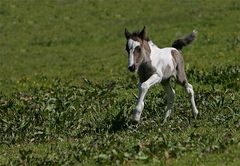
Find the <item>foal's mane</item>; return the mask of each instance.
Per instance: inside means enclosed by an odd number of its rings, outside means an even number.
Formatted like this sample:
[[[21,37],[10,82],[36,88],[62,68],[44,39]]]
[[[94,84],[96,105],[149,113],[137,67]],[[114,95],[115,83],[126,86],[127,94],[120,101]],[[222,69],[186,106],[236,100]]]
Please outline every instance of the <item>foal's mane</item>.
[[[138,40],[142,38],[140,38],[141,32],[139,31],[134,31],[133,33],[132,31],[131,37],[133,40],[138,41]],[[149,41],[150,41],[149,37],[147,35],[147,38],[146,36],[144,40]]]

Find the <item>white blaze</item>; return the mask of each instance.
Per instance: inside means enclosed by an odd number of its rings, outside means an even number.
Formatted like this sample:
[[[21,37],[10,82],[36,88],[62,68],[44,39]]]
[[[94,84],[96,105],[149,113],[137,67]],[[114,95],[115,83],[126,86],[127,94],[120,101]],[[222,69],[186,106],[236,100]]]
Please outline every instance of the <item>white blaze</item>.
[[[134,57],[133,53],[136,47],[141,45],[140,44],[138,41],[135,41],[131,39],[129,39],[128,42],[129,53],[128,66],[129,67],[133,65],[134,65]]]

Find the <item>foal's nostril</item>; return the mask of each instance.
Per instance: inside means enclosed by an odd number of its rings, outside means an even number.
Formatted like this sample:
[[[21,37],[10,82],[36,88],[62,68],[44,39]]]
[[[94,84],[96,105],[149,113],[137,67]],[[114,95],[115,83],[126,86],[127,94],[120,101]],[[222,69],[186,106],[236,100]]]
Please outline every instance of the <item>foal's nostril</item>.
[[[134,72],[135,70],[135,65],[130,66],[128,67],[129,71]]]

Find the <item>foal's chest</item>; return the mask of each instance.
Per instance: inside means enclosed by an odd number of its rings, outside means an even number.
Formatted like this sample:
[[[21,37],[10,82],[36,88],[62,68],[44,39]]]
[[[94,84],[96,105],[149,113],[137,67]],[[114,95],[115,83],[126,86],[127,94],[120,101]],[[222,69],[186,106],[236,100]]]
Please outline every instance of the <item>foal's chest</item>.
[[[155,73],[156,73],[156,71],[155,67],[152,66],[151,62],[146,62],[142,63],[139,67],[138,72],[139,78],[141,83],[146,81],[147,80]]]

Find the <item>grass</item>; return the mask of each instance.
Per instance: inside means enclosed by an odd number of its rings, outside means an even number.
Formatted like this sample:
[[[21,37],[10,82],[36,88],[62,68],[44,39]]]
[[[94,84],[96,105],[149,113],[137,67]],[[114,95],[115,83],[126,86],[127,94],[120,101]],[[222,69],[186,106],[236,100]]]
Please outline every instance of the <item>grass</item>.
[[[234,0],[226,1],[156,1],[134,1],[72,1],[59,0],[53,1],[14,1],[1,0],[0,5],[0,156],[0,165],[131,165],[239,165],[240,148],[239,115],[240,111],[239,78],[240,68],[239,64],[240,38],[239,30],[240,26],[239,17],[240,3]],[[129,74],[126,67],[127,61],[124,50],[125,42],[123,31],[126,26],[130,31],[139,29],[147,25],[150,37],[160,47],[170,46],[172,41],[189,33],[194,29],[198,30],[199,34],[196,42],[183,50],[188,78],[194,86],[197,106],[201,114],[195,121],[192,117],[188,98],[182,89],[174,84],[177,94],[174,113],[167,124],[161,125],[166,104],[165,94],[160,86],[153,87],[147,95],[145,107],[140,125],[132,125],[129,120],[131,113],[135,106],[135,99],[133,93],[137,94],[137,76]]]
[[[124,1],[114,1],[110,2],[100,1],[85,1],[71,2],[62,0],[56,1],[11,1],[11,3],[5,0],[1,1],[0,13],[1,20],[0,33],[1,39],[0,43],[1,47],[1,82],[6,79],[16,80],[20,79],[24,76],[32,76],[41,73],[48,76],[57,76],[63,78],[73,78],[80,81],[82,76],[98,81],[104,80],[106,74],[111,78],[119,77],[119,75],[126,74],[126,60],[124,47],[125,43],[123,32],[125,27],[134,30],[139,29],[146,25],[149,30],[149,34],[152,40],[162,47],[169,46],[176,38],[190,33],[193,29],[197,29],[199,33],[198,41],[194,43],[191,47],[185,49],[185,58],[188,65],[197,67],[202,69],[208,67],[210,68],[219,64],[237,64],[239,48],[239,3],[236,1],[218,1],[217,5],[214,1],[210,2],[195,1],[191,2],[181,1],[162,2],[156,1],[143,1],[139,3]],[[132,10],[132,5],[135,5],[136,10]],[[4,90],[7,88],[0,88]]]

